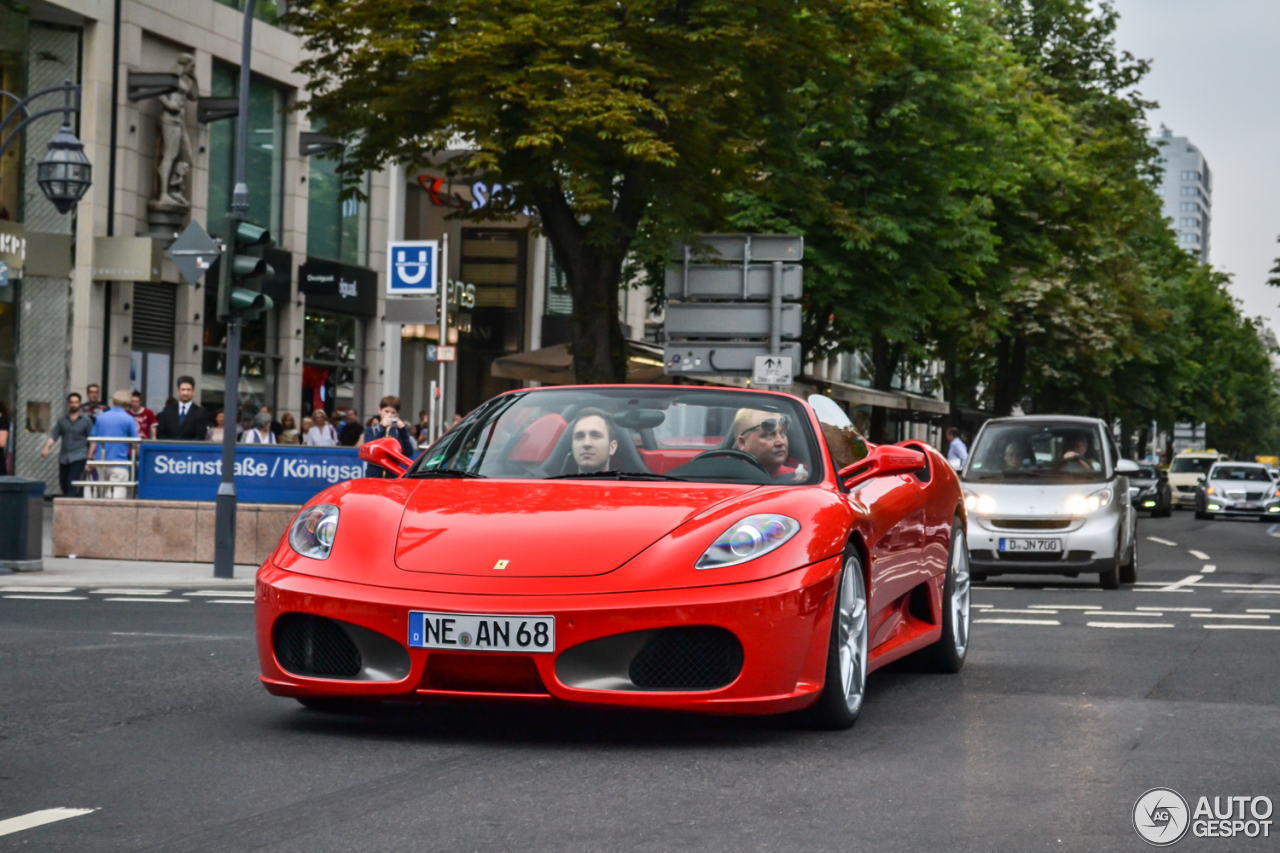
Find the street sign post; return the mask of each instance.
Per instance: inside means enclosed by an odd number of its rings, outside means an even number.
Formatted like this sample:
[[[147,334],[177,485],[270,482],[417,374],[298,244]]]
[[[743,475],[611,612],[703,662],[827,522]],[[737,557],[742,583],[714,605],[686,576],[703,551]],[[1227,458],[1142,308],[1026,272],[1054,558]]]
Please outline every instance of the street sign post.
[[[795,366],[801,365],[801,308],[799,302],[803,292],[803,237],[786,235],[704,235],[676,249],[681,263],[669,265],[665,273],[665,316],[664,373],[679,376],[750,376],[754,384],[777,388],[792,384]]]
[[[176,241],[167,249],[166,254],[174,263],[182,277],[189,284],[195,285],[221,255],[221,247],[196,220],[192,220]]]
[[[422,241],[389,241],[388,249],[389,268],[387,278],[387,296],[414,295],[432,295],[437,293],[439,245],[438,240]]]

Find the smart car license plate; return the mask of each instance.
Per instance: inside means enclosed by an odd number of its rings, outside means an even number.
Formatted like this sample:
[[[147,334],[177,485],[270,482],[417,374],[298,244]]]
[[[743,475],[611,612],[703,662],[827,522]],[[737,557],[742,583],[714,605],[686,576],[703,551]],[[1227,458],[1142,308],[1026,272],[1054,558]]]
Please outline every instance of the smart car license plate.
[[[1044,539],[1000,538],[999,543],[999,551],[1004,552],[1062,552],[1062,541],[1058,539]]]
[[[409,646],[417,648],[486,651],[507,651],[546,653],[555,651],[555,619],[551,616],[526,616],[490,615],[425,612],[409,612]]]

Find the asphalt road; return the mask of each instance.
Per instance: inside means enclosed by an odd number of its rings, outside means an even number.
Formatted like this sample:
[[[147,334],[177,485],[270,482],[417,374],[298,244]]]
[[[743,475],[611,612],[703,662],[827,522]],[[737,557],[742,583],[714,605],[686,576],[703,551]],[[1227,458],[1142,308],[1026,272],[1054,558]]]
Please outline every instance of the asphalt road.
[[[372,717],[330,717],[266,694],[257,683],[251,605],[227,596],[110,594],[86,590],[15,599],[0,580],[0,821],[58,807],[94,811],[0,836],[0,851],[357,851],[842,850],[1146,850],[1130,824],[1134,801],[1151,787],[1168,786],[1188,797],[1267,795],[1280,804],[1280,542],[1261,522],[1199,522],[1182,512],[1168,520],[1142,520],[1140,586],[1107,593],[1081,581],[996,579],[975,588],[974,638],[969,662],[959,676],[927,675],[899,666],[872,676],[863,717],[851,732],[811,732],[779,720],[711,718],[509,706],[462,705],[400,709]],[[1280,850],[1277,834],[1264,841],[1183,838],[1177,849]]]

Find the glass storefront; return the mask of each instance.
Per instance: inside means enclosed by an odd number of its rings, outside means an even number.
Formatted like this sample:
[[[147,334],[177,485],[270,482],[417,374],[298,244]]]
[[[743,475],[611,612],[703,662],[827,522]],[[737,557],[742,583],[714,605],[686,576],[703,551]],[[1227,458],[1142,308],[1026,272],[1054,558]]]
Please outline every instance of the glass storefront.
[[[363,324],[358,317],[307,311],[304,323],[304,352],[302,414],[307,416],[317,409],[323,409],[327,415],[333,415],[336,410],[358,409],[358,390],[363,386],[364,370],[359,356],[363,352],[361,337]]]
[[[493,396],[520,386],[517,381],[494,377],[491,372],[492,362],[502,355],[521,351],[523,345],[527,230],[514,228],[463,228],[461,237],[460,279],[475,286],[475,306],[471,313],[471,332],[459,336],[456,411],[467,412]]]
[[[282,232],[285,98],[282,90],[255,76],[251,76],[249,99],[249,145],[246,169],[250,206],[248,217],[250,221],[268,228],[277,239]],[[208,232],[215,236],[222,236],[225,212],[229,210],[234,186],[234,150],[237,120],[229,119],[208,124],[209,146]],[[211,91],[214,97],[235,97],[238,91],[239,71],[237,67],[215,60],[212,69]]]
[[[264,404],[277,413],[277,388],[280,362],[275,324],[270,315],[257,317],[244,323],[242,327],[238,419],[243,424],[249,423]],[[201,387],[201,405],[210,410],[211,422],[213,413],[224,408],[224,393],[226,370],[227,325],[217,320],[217,287],[204,287],[204,336]]]
[[[25,67],[27,36],[27,14],[0,5],[0,89],[21,97],[26,94]],[[19,284],[16,279],[9,279],[0,289],[0,399],[11,411],[15,404],[17,389],[16,363],[17,349],[17,291]],[[23,143],[19,140],[13,143],[0,161],[0,220],[21,222]],[[7,112],[16,105],[6,97],[0,105],[0,111]]]
[[[355,198],[342,199],[342,181],[338,171],[339,161],[323,156],[314,156],[309,161],[307,255],[335,260],[351,265],[364,265],[366,261],[368,221],[367,204]],[[365,189],[367,195],[369,185],[366,177]]]

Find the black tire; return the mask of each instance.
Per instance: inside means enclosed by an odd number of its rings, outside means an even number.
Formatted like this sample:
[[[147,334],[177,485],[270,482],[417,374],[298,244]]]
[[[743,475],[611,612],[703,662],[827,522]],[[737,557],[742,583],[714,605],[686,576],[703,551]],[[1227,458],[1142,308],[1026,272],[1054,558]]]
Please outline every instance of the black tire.
[[[833,610],[824,687],[817,701],[804,712],[805,722],[813,727],[828,730],[844,730],[853,726],[859,716],[865,696],[866,675],[865,666],[869,659],[869,599],[865,591],[861,560],[855,550],[845,554],[845,563],[833,599]],[[852,708],[847,697],[841,663],[841,603],[846,581],[853,581],[863,592],[863,608],[861,627],[863,656],[861,678],[861,690],[856,706]]]
[[[1137,582],[1139,555],[1139,548],[1136,533],[1131,544],[1131,549],[1128,561],[1124,564],[1120,566],[1119,575],[1119,582],[1123,584],[1133,584]]]
[[[967,598],[970,594],[971,573],[968,567],[967,540],[963,523],[958,520],[953,525],[951,548],[942,599],[942,634],[938,641],[918,653],[920,661],[933,671],[951,674],[959,672],[963,666],[971,641],[971,616]],[[963,596],[966,600],[958,607],[957,595]],[[959,620],[963,620],[962,631],[956,631]],[[963,553],[957,555],[957,544]]]
[[[1210,516],[1207,512],[1203,512],[1198,509],[1195,512],[1195,518],[1198,520],[1210,520]]]

